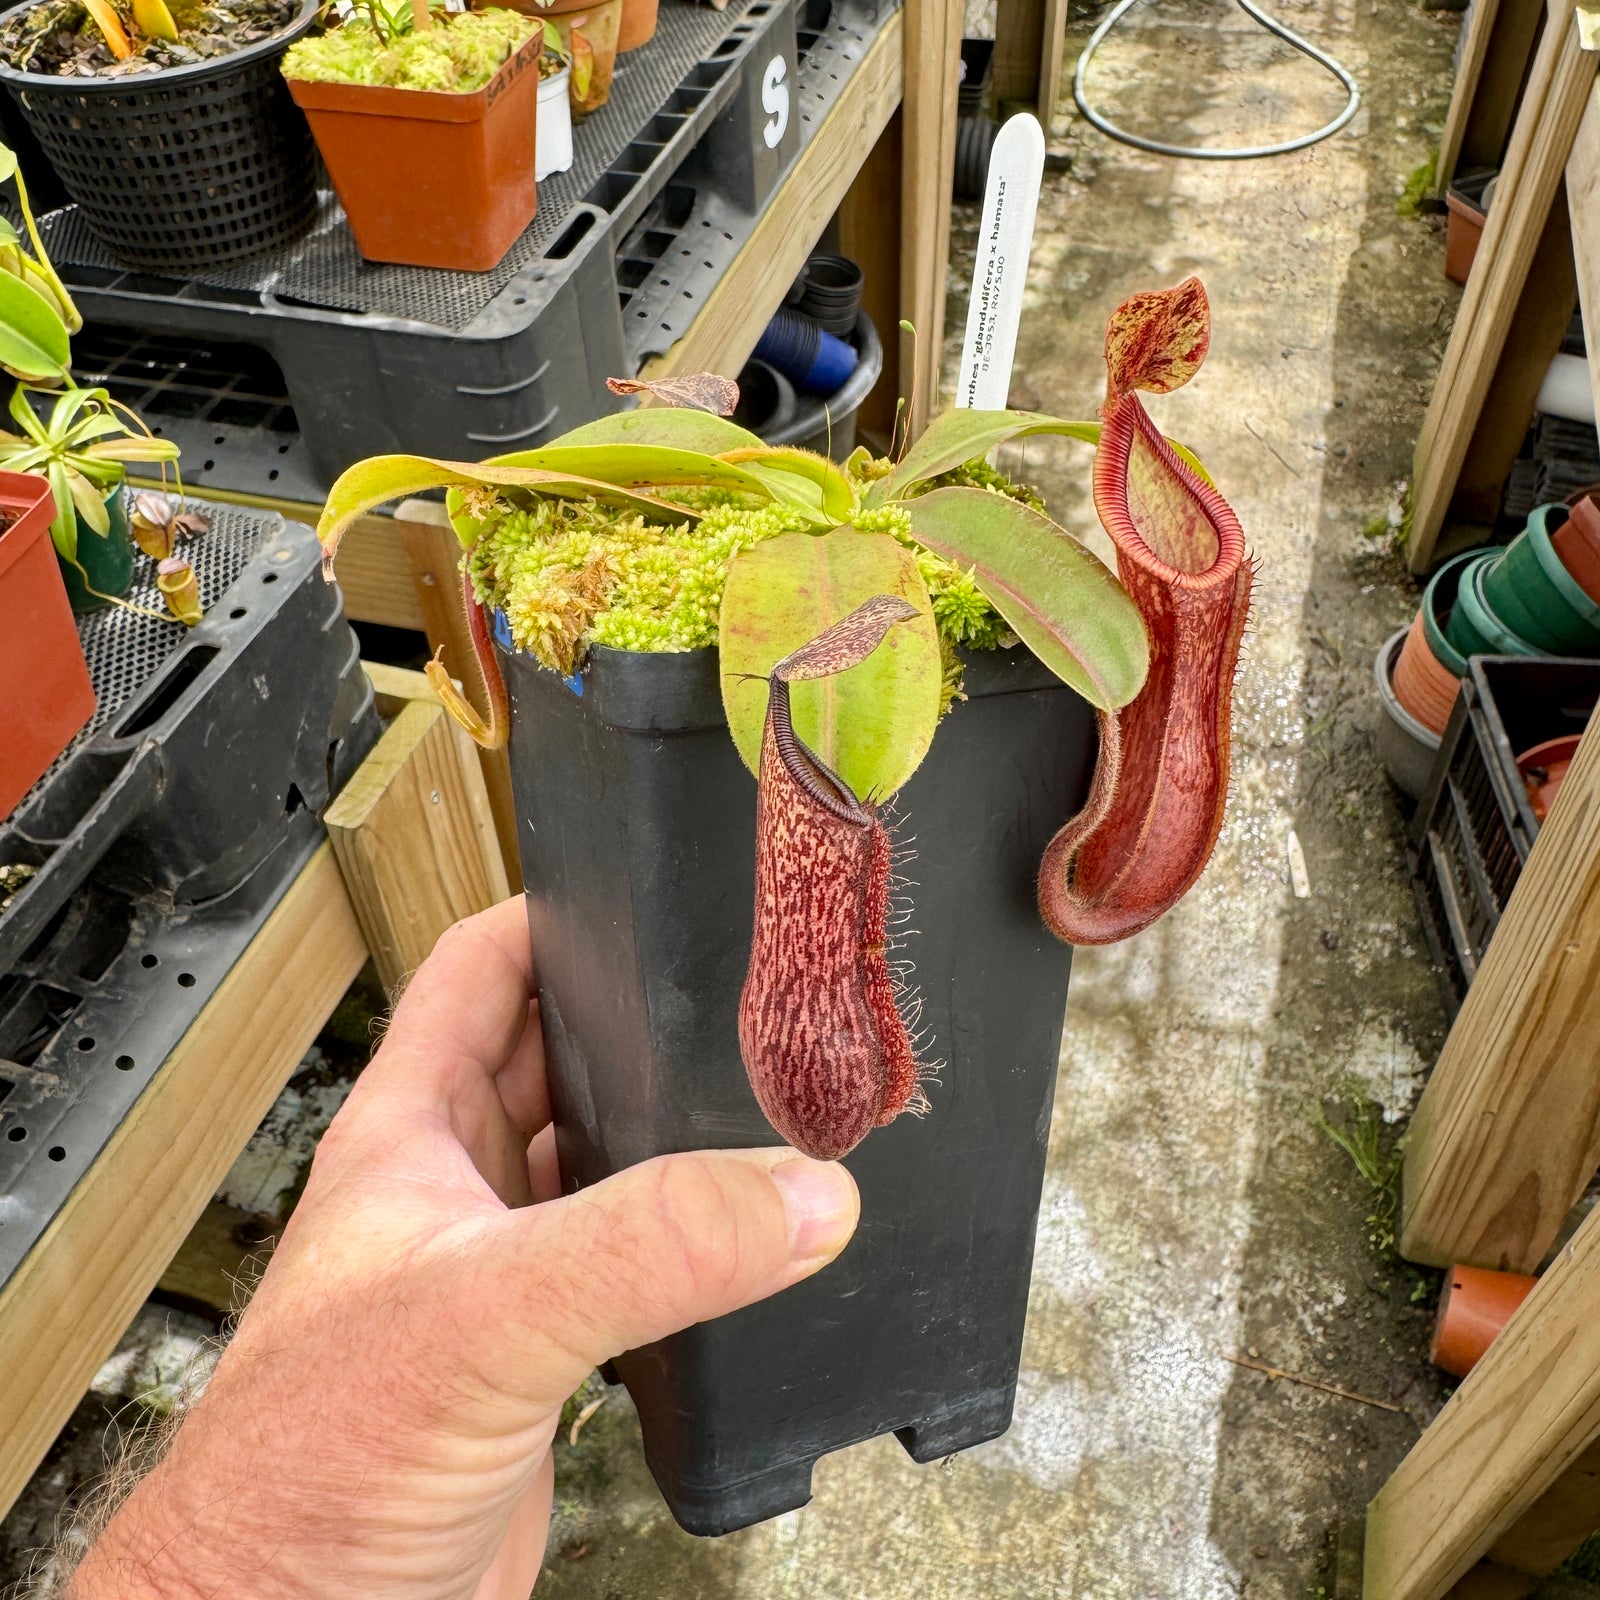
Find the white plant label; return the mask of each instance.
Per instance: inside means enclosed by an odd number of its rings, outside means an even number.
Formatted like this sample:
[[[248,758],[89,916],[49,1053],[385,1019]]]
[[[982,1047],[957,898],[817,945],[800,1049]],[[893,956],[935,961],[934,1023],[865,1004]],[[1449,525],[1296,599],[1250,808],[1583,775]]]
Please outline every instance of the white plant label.
[[[785,80],[787,73],[786,59],[779,54],[769,62],[762,81],[762,107],[770,116],[763,129],[764,144],[770,149],[776,148],[784,136],[788,123],[790,111],[790,92]]]
[[[1000,130],[992,149],[955,404],[962,408],[993,410],[1006,409],[1046,150],[1044,133],[1036,117],[1025,113],[1010,118]]]

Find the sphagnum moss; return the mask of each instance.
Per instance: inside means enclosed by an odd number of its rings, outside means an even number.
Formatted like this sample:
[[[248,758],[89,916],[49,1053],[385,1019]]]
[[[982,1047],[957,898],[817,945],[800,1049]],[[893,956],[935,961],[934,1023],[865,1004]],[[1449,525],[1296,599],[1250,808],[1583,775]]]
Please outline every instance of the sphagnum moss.
[[[732,557],[755,543],[808,527],[800,513],[721,489],[662,492],[661,496],[700,513],[698,522],[656,523],[587,501],[540,499],[525,507],[498,498],[482,509],[480,538],[466,562],[479,601],[505,613],[514,645],[565,676],[578,668],[589,643],[647,653],[687,651],[716,645],[723,587]],[[886,532],[913,549],[928,590],[947,660],[947,701],[959,692],[959,664],[954,647],[985,650],[1016,642],[1004,621],[983,596],[969,572],[914,543],[906,509],[893,505],[859,512],[852,524],[864,532]],[[991,489],[1039,507],[1037,496],[979,461],[937,480]]]

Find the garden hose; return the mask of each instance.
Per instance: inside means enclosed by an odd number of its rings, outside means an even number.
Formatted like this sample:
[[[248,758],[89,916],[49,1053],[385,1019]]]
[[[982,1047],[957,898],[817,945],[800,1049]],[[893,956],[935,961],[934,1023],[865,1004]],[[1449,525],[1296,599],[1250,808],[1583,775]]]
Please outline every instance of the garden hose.
[[[1325,69],[1347,91],[1347,104],[1333,120],[1311,134],[1274,144],[1227,149],[1178,146],[1134,134],[1118,126],[1089,103],[1084,88],[1086,74],[1095,53],[1110,31],[1140,0],[1121,0],[1095,29],[1077,63],[1072,90],[1079,109],[1093,126],[1115,140],[1154,154],[1212,160],[1242,160],[1289,153],[1312,146],[1343,129],[1359,110],[1360,96],[1356,82],[1342,64],[1258,8],[1251,0],[1235,1],[1256,22]]]

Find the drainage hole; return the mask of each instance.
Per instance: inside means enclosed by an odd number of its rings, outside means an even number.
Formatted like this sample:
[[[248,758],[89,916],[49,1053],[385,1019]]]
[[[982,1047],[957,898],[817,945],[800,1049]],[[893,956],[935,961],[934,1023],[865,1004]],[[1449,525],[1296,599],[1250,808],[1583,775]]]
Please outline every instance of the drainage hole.
[[[247,615],[247,608],[241,607],[237,607],[230,610],[229,615],[230,619],[237,620]]]
[[[128,1071],[133,1069],[136,1063],[134,1058],[125,1054],[117,1057],[115,1063],[118,1070],[124,1071]]]
[[[195,986],[197,980],[194,975],[186,972],[183,972],[178,975],[177,981],[180,986],[187,988],[191,988]]]
[[[77,1042],[77,1049],[81,1052],[92,1051],[96,1045],[96,1040],[91,1036],[82,1036]]]
[[[270,584],[278,581],[279,575],[276,571],[266,573],[262,580],[264,584]]]
[[[159,963],[159,957],[153,953],[147,953],[141,957],[141,964],[144,968],[149,969],[156,967]]]
[[[53,1161],[58,1162],[63,1161],[66,1156],[65,1148],[59,1145],[56,1145],[49,1148],[47,1152],[48,1158]]]
[[[12,1142],[21,1142],[26,1139],[27,1135],[25,1128],[19,1125],[11,1128],[8,1132],[8,1139]]]

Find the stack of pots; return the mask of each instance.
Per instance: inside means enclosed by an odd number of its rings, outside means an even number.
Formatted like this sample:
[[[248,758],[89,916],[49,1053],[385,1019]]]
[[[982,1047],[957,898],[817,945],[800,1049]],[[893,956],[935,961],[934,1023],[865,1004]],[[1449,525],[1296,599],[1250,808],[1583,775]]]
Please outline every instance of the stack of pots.
[[[1508,546],[1471,551],[1448,562],[1431,578],[1411,627],[1387,641],[1377,660],[1378,688],[1390,716],[1383,759],[1402,790],[1418,794],[1451,713],[1469,658],[1476,655],[1600,657],[1600,507],[1586,496],[1571,507],[1552,503],[1534,509],[1524,529]]]
[[[857,368],[860,352],[850,340],[856,328],[864,286],[861,267],[844,256],[818,255],[811,257],[787,298],[788,303],[774,315],[753,352],[754,359],[776,369],[801,392],[822,397],[836,395]]]

